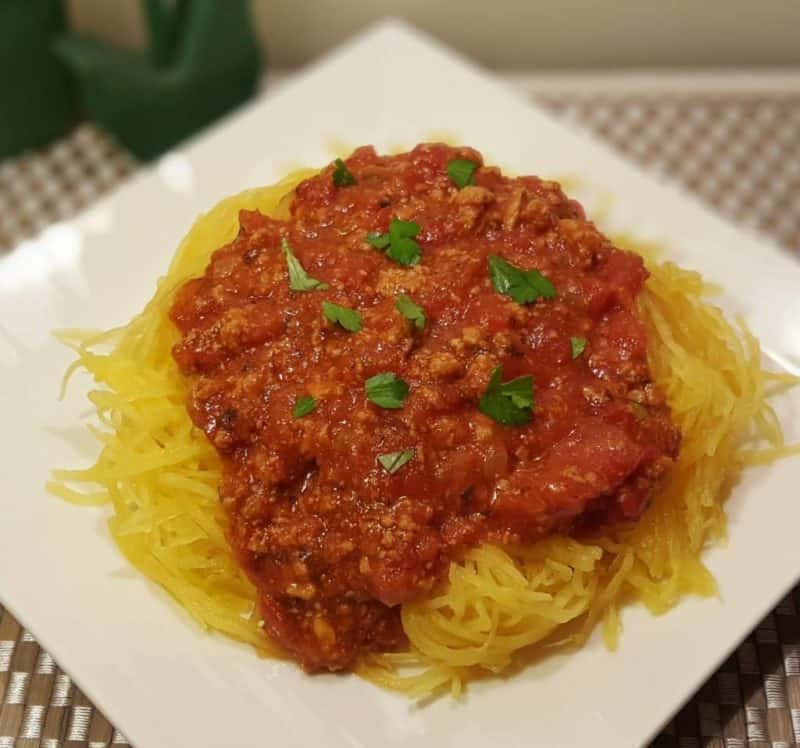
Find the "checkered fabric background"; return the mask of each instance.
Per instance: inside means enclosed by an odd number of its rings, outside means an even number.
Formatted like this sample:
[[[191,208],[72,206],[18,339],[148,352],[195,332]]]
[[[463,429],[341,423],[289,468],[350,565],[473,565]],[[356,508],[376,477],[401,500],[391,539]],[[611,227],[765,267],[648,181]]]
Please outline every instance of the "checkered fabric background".
[[[800,81],[797,96],[653,96],[546,98],[541,102],[568,121],[584,126],[651,171],[677,180],[732,221],[762,231],[800,256]]]
[[[677,180],[731,220],[760,230],[800,258],[800,95],[643,95],[581,95],[536,97],[553,114],[591,130],[646,168]],[[800,745],[800,585],[761,624],[681,710],[652,744],[654,748],[789,748]],[[124,736],[109,723],[12,615],[0,606],[0,748],[100,748],[129,746]],[[86,122],[57,144],[0,165],[0,253],[52,223],[69,218],[120,182],[137,167],[133,159],[96,127]]]
[[[136,168],[136,161],[107,135],[91,124],[86,123],[77,127],[70,135],[48,147],[17,159],[0,162],[0,251],[8,250],[23,239],[33,236],[52,223],[70,218],[120,182]]]

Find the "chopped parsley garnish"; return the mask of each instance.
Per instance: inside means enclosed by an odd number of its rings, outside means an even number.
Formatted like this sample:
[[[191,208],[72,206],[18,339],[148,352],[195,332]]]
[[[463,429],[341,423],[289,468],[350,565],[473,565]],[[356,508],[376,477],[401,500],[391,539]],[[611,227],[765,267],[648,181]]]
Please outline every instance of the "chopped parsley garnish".
[[[376,232],[372,232],[367,235],[367,240],[369,244],[378,249],[384,250],[390,245],[390,238],[389,234],[383,234]]]
[[[372,377],[365,382],[365,391],[368,399],[375,404],[385,409],[401,409],[408,395],[409,387],[407,383],[391,372],[385,372]]]
[[[572,359],[576,359],[584,352],[586,348],[587,342],[586,338],[582,337],[571,337],[570,340],[571,353]]]
[[[420,329],[424,329],[426,322],[426,315],[424,309],[420,306],[413,302],[411,298],[405,294],[401,294],[396,298],[395,306],[402,316],[411,321],[416,328]]]
[[[389,474],[393,474],[413,459],[415,452],[412,448],[399,451],[378,455],[377,460],[380,464]]]
[[[540,297],[549,298],[556,298],[555,288],[549,280],[536,270],[522,270],[496,255],[489,255],[489,272],[493,287],[500,293],[510,297],[516,302],[522,304],[532,303]]]
[[[356,180],[352,173],[348,169],[342,158],[337,158],[334,162],[335,167],[332,176],[332,180],[335,186],[340,187],[351,186],[356,184]]]
[[[528,423],[532,417],[534,402],[533,377],[529,375],[522,376],[507,382],[502,382],[502,365],[494,369],[486,390],[479,402],[479,410],[483,413],[502,425],[522,425]]]
[[[339,324],[344,329],[351,332],[357,332],[361,330],[362,326],[362,316],[358,311],[327,301],[322,302],[323,313],[326,318],[335,324]]]
[[[465,186],[474,184],[474,171],[478,168],[478,164],[468,159],[454,159],[448,162],[447,173],[452,182],[457,185],[459,189],[463,189]]]
[[[329,288],[328,284],[309,276],[295,256],[289,243],[286,238],[282,238],[281,243],[281,248],[285,257],[289,276],[289,281],[290,289],[296,291],[302,291],[325,290]]]
[[[309,395],[303,396],[296,399],[292,412],[293,419],[299,419],[311,413],[316,409],[317,403],[315,399]]]
[[[392,217],[388,233],[382,234],[373,232],[367,235],[367,241],[375,248],[386,251],[387,256],[402,265],[411,266],[418,264],[421,256],[421,248],[414,238],[420,232],[420,225],[412,221],[405,221]]]

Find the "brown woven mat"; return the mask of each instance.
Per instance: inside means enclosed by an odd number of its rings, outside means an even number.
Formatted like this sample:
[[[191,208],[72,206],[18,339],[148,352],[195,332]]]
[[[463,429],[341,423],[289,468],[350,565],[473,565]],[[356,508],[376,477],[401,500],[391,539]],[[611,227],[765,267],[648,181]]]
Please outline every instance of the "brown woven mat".
[[[800,256],[800,95],[650,96],[644,94],[620,96],[544,96],[538,100],[559,116],[582,124],[646,167],[677,179],[733,221],[757,228]],[[761,624],[701,688],[652,744],[660,748],[787,748],[800,745],[800,585]],[[100,748],[129,745],[123,735],[101,715],[7,610],[0,609],[0,748]],[[42,151],[0,165],[0,251],[6,250],[53,222],[68,218],[119,182],[137,167],[131,158],[91,124],[83,124],[64,140]]]

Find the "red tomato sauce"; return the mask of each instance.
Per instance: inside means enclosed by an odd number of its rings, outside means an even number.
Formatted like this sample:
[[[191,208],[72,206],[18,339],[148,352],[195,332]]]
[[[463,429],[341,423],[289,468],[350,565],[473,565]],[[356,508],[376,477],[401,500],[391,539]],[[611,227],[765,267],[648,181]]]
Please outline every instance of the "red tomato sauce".
[[[345,162],[356,184],[336,187],[331,166],[297,186],[288,221],[242,211],[238,237],[215,253],[204,275],[182,286],[170,313],[182,336],[173,355],[192,386],[188,412],[223,457],[221,499],[230,519],[229,539],[234,552],[258,590],[266,632],[310,671],[349,668],[365,653],[406,647],[398,605],[430,594],[465,550],[479,543],[529,543],[548,533],[637,519],[678,452],[679,434],[647,368],[647,331],[634,312],[647,272],[640,257],[616,248],[555,183],[534,177],[506,178],[472,149],[425,143],[402,155],[378,156],[370,146],[357,149]],[[528,424],[506,427],[478,410],[494,369],[502,364],[503,381],[532,374],[535,384],[535,406]],[[486,265],[493,254],[524,270],[536,269],[552,282],[558,295],[522,305],[494,289]],[[393,217],[418,223],[419,264],[402,266],[367,241],[369,232],[386,233]],[[366,398],[365,380],[387,371],[408,382],[409,395],[398,409],[385,409]],[[285,238],[308,275],[329,285],[327,290],[291,291],[281,240]],[[359,311],[364,324],[352,333],[323,317],[323,300]],[[473,183],[460,189],[448,176],[448,163],[457,157],[477,163]],[[420,330],[395,309],[397,294],[406,294],[426,312],[427,324]],[[377,456],[413,448],[414,458],[392,474],[379,464]],[[315,397],[316,410],[301,418],[292,417],[297,398]],[[573,359],[572,337],[586,339],[586,349]]]

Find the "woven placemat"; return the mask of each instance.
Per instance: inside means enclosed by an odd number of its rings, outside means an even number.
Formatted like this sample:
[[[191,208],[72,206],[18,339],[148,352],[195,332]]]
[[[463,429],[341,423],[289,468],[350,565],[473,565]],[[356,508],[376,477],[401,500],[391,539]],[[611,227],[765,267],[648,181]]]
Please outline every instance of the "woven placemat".
[[[583,95],[537,97],[538,101],[562,118],[580,123],[649,169],[675,178],[732,221],[758,229],[800,257],[800,96],[732,95],[721,96]],[[800,585],[753,632],[664,729],[652,745],[661,748],[787,748],[800,745]],[[109,723],[12,615],[0,606],[0,748],[100,748],[129,746],[124,736]],[[133,159],[97,128],[86,122],[52,147],[0,165],[0,251],[7,250],[54,222],[66,219],[91,203],[137,168]]]

